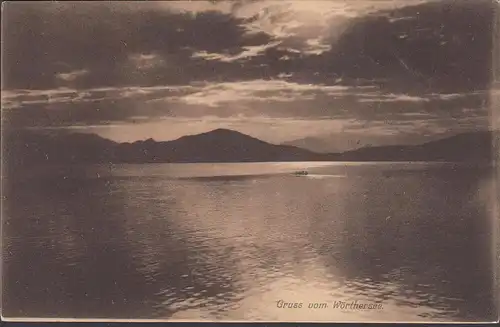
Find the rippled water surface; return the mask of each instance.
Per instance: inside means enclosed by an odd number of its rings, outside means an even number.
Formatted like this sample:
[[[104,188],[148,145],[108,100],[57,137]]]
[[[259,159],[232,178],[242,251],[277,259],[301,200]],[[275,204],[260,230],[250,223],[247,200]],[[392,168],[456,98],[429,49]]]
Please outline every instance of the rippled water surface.
[[[61,317],[254,320],[322,320],[337,321],[370,320],[446,320],[493,320],[491,234],[489,173],[481,169],[425,164],[276,163],[277,164],[186,164],[126,165],[110,167],[70,167],[32,172],[7,181],[4,206],[4,275],[3,315],[9,317]],[[372,310],[350,310],[331,307],[335,301],[381,304],[383,308]],[[279,300],[303,304],[302,308],[278,308]],[[311,175],[295,176],[290,172],[306,168]],[[307,308],[310,303],[327,303],[329,308]]]

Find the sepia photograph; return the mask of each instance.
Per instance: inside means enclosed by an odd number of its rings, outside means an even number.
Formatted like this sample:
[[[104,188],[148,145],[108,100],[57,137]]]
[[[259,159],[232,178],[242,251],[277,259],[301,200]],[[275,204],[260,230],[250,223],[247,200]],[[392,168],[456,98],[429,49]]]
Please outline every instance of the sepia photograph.
[[[1,146],[1,318],[8,321],[323,322],[489,323],[498,321],[499,205],[497,161],[500,157],[500,1],[493,0],[237,0],[185,1],[10,1],[2,3]]]

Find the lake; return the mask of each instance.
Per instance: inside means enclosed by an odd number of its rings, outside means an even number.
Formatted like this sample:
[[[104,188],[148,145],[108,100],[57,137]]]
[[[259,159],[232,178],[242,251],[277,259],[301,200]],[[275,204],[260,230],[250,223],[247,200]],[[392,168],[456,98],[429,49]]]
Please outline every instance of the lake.
[[[305,321],[492,321],[495,317],[493,282],[493,227],[491,170],[443,163],[243,163],[239,164],[162,164],[56,167],[34,170],[5,181],[3,232],[3,315],[7,317],[226,320]],[[292,172],[304,169],[310,171],[308,176],[295,176]]]

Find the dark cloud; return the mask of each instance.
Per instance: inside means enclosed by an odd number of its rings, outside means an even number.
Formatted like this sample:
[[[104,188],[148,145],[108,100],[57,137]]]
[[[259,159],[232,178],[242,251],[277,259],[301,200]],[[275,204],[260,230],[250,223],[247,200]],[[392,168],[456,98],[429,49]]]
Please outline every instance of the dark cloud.
[[[331,81],[339,76],[350,78],[384,79],[383,87],[404,92],[415,93],[438,91],[459,91],[475,89],[488,89],[491,81],[493,46],[493,24],[498,5],[493,1],[467,1],[436,1],[389,11],[383,11],[355,19],[339,38],[331,41],[332,49],[319,55],[308,58],[305,64],[305,71],[320,72],[318,79],[325,81]]]
[[[4,8],[4,80],[6,88],[47,89],[69,84],[80,88],[101,86],[187,84],[194,80],[213,80],[217,81],[276,77],[279,73],[296,73],[296,81],[331,83],[340,76],[348,80],[363,79],[386,79],[384,86],[407,92],[436,89],[450,91],[488,87],[491,73],[492,39],[491,35],[495,6],[493,1],[439,1],[374,13],[353,19],[342,27],[336,21],[330,24],[343,32],[329,33],[314,39],[312,35],[320,30],[318,26],[297,27],[306,38],[287,38],[280,45],[266,49],[260,55],[231,62],[194,58],[193,54],[201,52],[231,55],[241,54],[249,46],[263,46],[272,42],[274,36],[264,33],[246,34],[245,26],[254,18],[239,18],[229,13],[213,11],[190,12],[161,10],[154,6],[78,3],[8,3]],[[156,54],[159,61],[148,69],[141,69],[132,58],[139,56]],[[326,42],[332,49],[316,55],[307,52],[305,42]],[[70,82],[57,74],[71,74],[79,71],[88,72]]]
[[[164,10],[138,10],[122,8],[119,12],[111,9],[121,6],[116,3],[111,7],[92,5],[87,2],[66,6],[51,2],[42,4],[30,3],[8,3],[4,8],[4,76],[6,88],[19,88],[48,89],[58,86],[56,75],[62,73],[69,73],[76,70],[88,70],[89,74],[81,78],[75,86],[82,87],[90,87],[116,85],[148,85],[188,83],[199,74],[191,74],[201,71],[208,75],[214,74],[214,69],[209,69],[200,61],[190,61],[191,54],[195,51],[217,52],[222,51],[236,52],[241,51],[243,46],[257,45],[268,41],[268,37],[263,34],[245,36],[239,20],[228,15],[213,11],[199,13],[195,15]],[[156,53],[163,59],[163,63],[147,74],[130,65],[130,58],[136,55]],[[146,75],[141,78],[135,75]]]

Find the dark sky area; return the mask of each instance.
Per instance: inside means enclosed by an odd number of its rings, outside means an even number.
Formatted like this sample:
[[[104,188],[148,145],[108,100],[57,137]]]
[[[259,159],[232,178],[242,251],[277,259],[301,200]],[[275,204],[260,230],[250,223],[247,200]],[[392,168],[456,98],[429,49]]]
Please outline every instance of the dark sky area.
[[[275,143],[310,137],[334,138],[341,149],[353,139],[372,144],[411,143],[472,130],[490,128],[491,98],[499,92],[490,90],[493,42],[493,18],[498,6],[494,1],[413,1],[409,0],[291,1],[258,1],[109,2],[11,2],[3,4],[3,81],[2,106],[4,126],[13,128],[64,129],[93,133],[118,141],[132,141],[143,139],[169,140],[218,128],[229,128]]]

